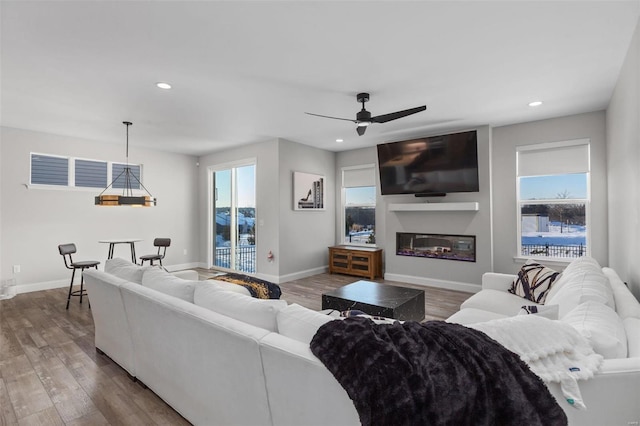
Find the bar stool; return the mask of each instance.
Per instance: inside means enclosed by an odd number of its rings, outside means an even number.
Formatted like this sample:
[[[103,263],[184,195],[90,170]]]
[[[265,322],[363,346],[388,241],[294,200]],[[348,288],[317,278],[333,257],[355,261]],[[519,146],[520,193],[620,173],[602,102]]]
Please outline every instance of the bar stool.
[[[155,238],[153,245],[158,248],[157,253],[140,256],[141,264],[142,265],[144,264],[145,260],[150,262],[151,265],[154,265],[154,261],[158,260],[160,265],[163,269],[162,260],[165,256],[167,247],[169,247],[171,243],[171,238]]]
[[[85,269],[92,268],[96,269],[100,262],[91,260],[74,262],[72,258],[72,254],[76,253],[76,246],[72,243],[58,245],[58,248],[60,253],[63,257],[66,268],[73,270],[69,290],[66,307],[68,311],[71,296],[80,296],[80,304],[82,304],[82,297],[87,295],[87,294],[83,287],[84,280],[82,275],[81,278],[81,285],[80,290],[73,291],[73,284],[76,270],[81,268],[81,274]],[[90,302],[89,307],[90,309]]]

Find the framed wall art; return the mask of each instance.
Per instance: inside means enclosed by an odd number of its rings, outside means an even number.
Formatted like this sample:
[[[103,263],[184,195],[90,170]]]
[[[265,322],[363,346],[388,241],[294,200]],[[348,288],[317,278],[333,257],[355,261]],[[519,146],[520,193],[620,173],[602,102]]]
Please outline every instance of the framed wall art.
[[[293,172],[293,206],[294,210],[325,210],[325,177],[322,175],[300,172]]]

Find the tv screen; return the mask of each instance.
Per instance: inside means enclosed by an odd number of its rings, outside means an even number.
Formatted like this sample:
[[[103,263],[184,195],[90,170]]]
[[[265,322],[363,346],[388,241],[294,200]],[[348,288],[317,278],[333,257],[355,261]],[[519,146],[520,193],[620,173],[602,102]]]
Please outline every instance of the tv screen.
[[[381,188],[382,195],[399,194],[440,195],[456,192],[479,192],[477,145],[477,131],[470,131],[460,133],[416,139],[377,145]]]

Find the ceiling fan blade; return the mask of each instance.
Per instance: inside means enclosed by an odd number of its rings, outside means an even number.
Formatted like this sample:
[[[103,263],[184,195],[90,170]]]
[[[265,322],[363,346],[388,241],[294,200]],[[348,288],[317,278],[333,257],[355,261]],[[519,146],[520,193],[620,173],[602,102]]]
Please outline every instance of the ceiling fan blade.
[[[323,115],[305,112],[305,114],[316,116],[324,118],[335,119],[339,120],[348,121],[352,122],[357,123],[357,121],[352,119],[341,118]]]
[[[356,129],[359,136],[361,136],[365,133],[367,126],[358,126]]]
[[[383,123],[405,117],[426,110],[426,106],[417,107],[405,110],[377,116],[371,118],[371,122],[379,123]]]

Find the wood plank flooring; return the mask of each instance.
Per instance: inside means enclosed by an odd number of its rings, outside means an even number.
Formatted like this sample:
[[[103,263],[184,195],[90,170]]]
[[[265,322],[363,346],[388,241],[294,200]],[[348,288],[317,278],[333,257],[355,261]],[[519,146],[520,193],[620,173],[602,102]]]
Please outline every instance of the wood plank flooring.
[[[63,288],[16,295],[13,299],[0,300],[0,425],[185,425],[190,424],[151,391],[130,380],[125,371],[107,357],[95,351],[93,322],[86,298],[81,306],[77,298],[72,299],[69,310],[65,310],[67,289]],[[356,281],[357,277],[338,275],[320,274],[315,276],[281,284],[282,299],[316,310],[321,309],[321,294]],[[376,281],[388,284],[424,289],[426,319],[444,319],[458,310],[460,303],[471,295],[466,293],[381,280]],[[201,279],[213,276],[211,271],[198,269]]]

